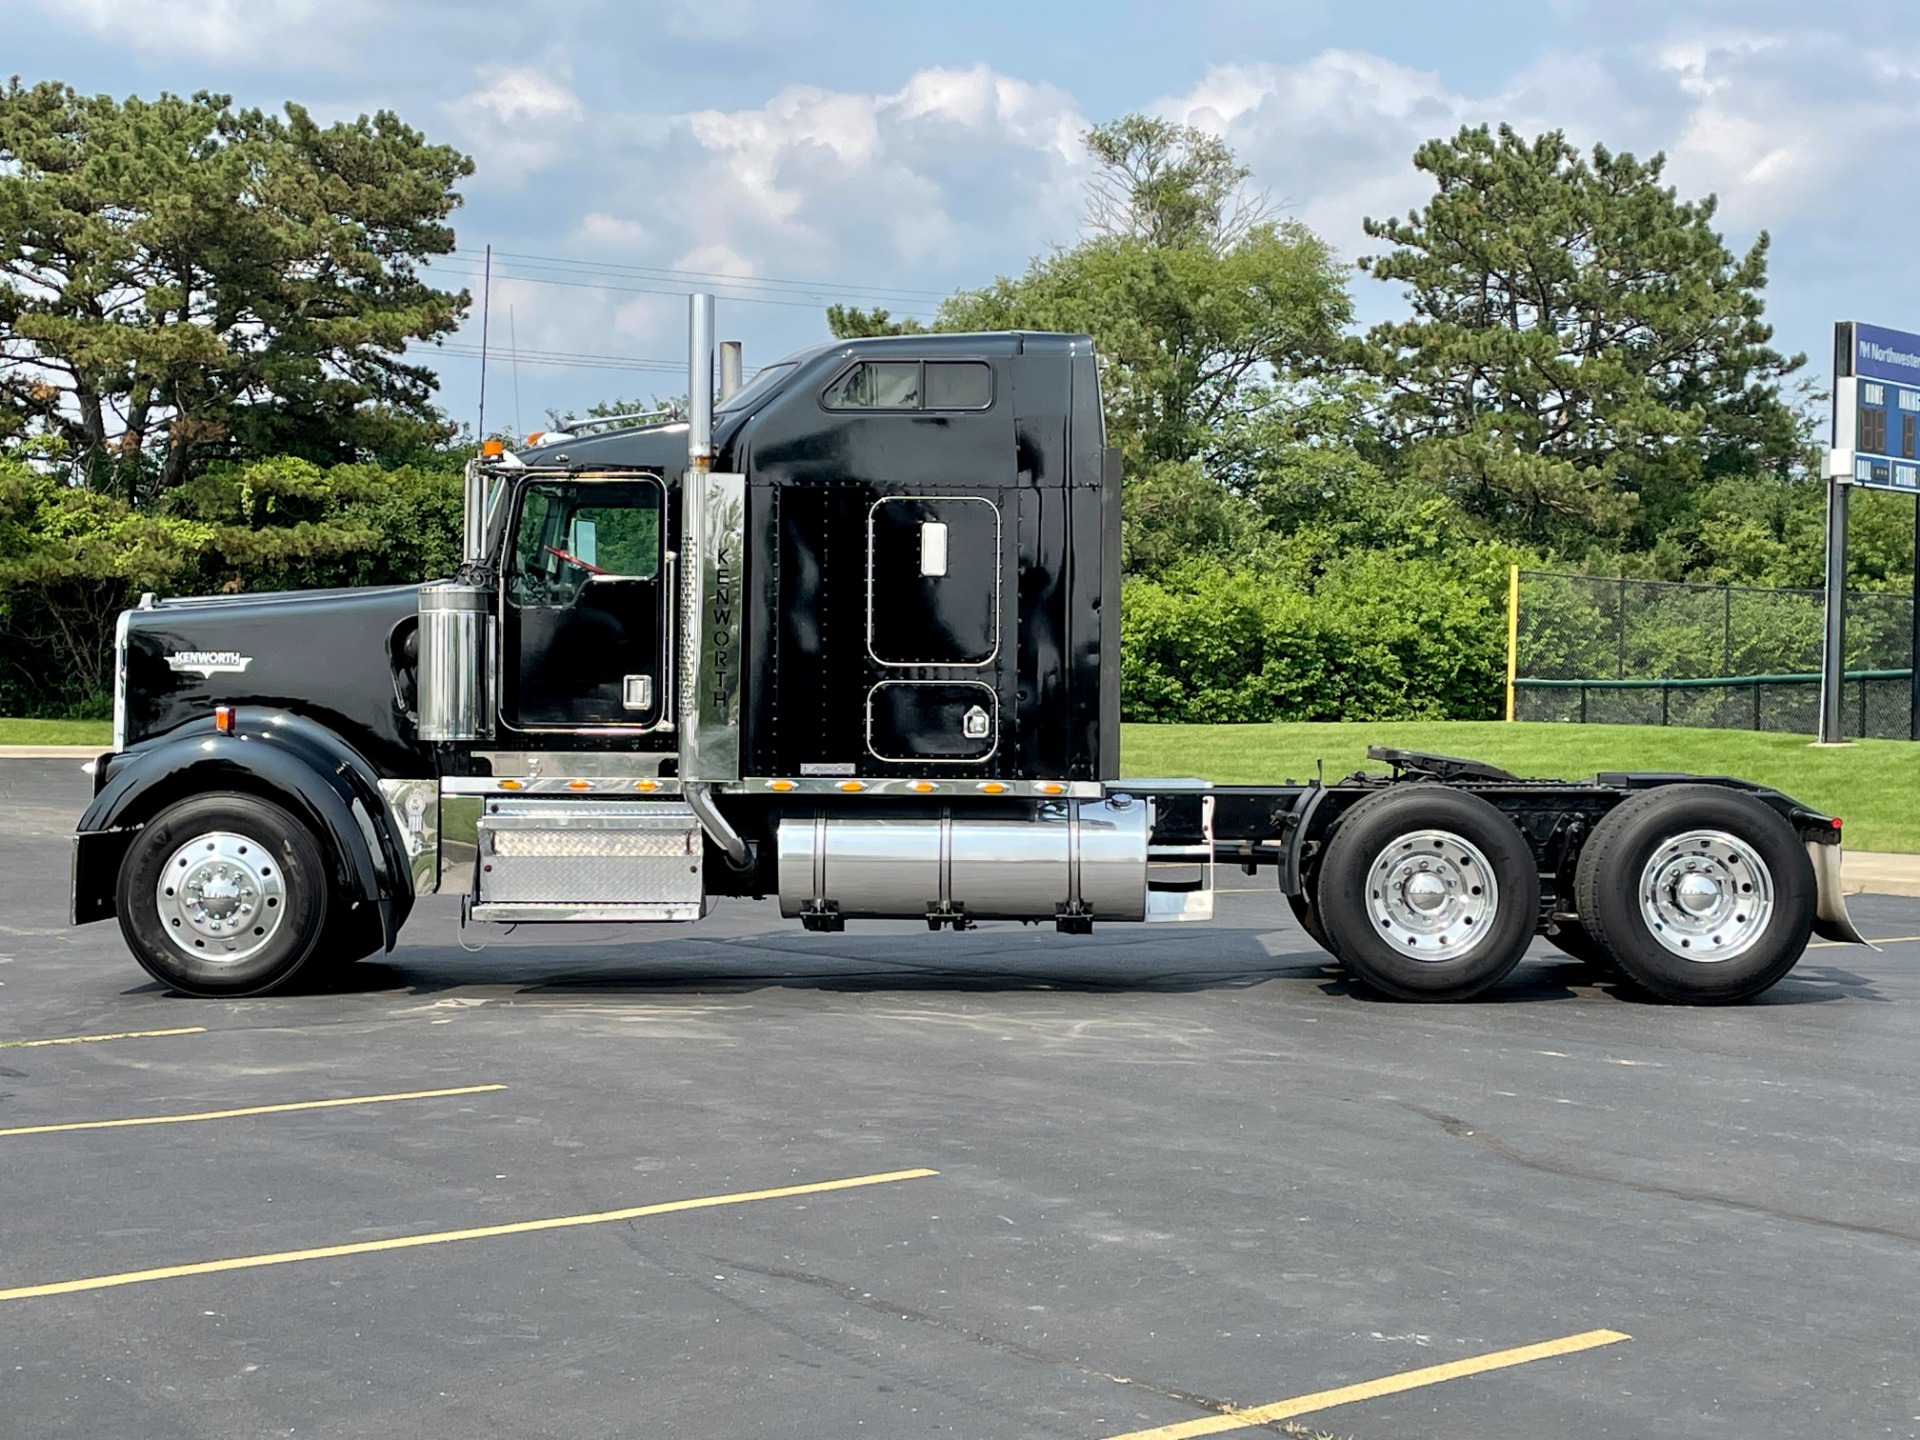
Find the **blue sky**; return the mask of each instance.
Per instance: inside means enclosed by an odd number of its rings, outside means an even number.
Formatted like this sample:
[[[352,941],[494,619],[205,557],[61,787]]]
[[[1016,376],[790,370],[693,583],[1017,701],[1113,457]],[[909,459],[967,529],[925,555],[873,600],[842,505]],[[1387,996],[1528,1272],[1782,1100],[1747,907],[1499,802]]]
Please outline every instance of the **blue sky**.
[[[689,271],[721,276],[720,332],[746,341],[749,366],[825,336],[822,301],[838,297],[929,310],[940,293],[1021,268],[1032,253],[1076,237],[1086,167],[1076,139],[1088,123],[1142,108],[1220,131],[1255,169],[1255,181],[1349,257],[1366,252],[1360,218],[1407,210],[1424,195],[1408,157],[1421,140],[1487,120],[1670,157],[1669,176],[1687,196],[1718,193],[1728,241],[1743,248],[1761,228],[1774,236],[1769,307],[1783,349],[1805,351],[1824,377],[1832,320],[1853,317],[1920,331],[1920,261],[1903,238],[1920,223],[1920,192],[1909,157],[1920,150],[1920,4],[1551,0],[1439,4],[1191,0],[1187,3],[868,3],[864,0],[682,0],[510,4],[488,0],[0,0],[6,70],[116,94],[217,89],[251,105],[298,100],[325,118],[384,108],[476,157],[448,282],[478,286],[473,249],[494,244],[493,349],[504,359],[489,368],[489,422],[539,426],[544,409],[682,388],[668,370],[612,368],[680,357]],[[476,317],[439,365],[449,411],[472,418],[478,380]],[[1394,291],[1359,276],[1352,283],[1363,319],[1398,313]]]

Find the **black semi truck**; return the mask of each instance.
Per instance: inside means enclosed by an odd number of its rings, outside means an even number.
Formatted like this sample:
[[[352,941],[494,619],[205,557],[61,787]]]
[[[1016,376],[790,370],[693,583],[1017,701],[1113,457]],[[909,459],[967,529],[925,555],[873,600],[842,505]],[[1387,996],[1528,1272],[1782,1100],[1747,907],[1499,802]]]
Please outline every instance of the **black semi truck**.
[[[1769,789],[1730,779],[1618,772],[1576,782],[1523,779],[1476,761],[1377,749],[1382,773],[1254,786],[1120,778],[1120,464],[1106,444],[1096,354],[1088,336],[1028,333],[883,337],[828,344],[792,355],[715,398],[711,299],[693,299],[690,419],[546,436],[518,454],[494,447],[467,469],[463,563],[452,577],[417,586],[143,601],[119,619],[114,739],[74,842],[73,919],[117,918],[132,953],[161,982],[194,996],[256,995],[391,946],[418,895],[456,889],[466,924],[690,922],[724,896],[777,897],[782,914],[816,931],[870,918],[924,919],[932,930],[1020,920],[1081,936],[1106,923],[1210,920],[1217,866],[1271,873],[1309,934],[1367,986],[1401,999],[1462,999],[1505,977],[1537,935],[1670,1001],[1734,1001],[1761,993],[1797,963],[1811,932],[1856,941],[1839,888],[1840,823]]]

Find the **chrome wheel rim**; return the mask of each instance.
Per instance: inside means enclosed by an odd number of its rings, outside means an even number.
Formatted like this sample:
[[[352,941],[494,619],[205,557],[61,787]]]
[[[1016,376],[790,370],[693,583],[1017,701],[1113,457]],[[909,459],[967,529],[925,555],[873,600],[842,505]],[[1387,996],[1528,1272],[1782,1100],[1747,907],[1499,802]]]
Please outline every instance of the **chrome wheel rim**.
[[[1731,833],[1718,830],[1692,830],[1664,840],[1644,866],[1638,888],[1641,915],[1654,939],[1672,954],[1695,962],[1716,963],[1734,959],[1750,950],[1768,929],[1776,902],[1769,869],[1750,845]]]
[[[262,843],[247,836],[229,832],[209,832],[184,843],[168,858],[156,886],[156,906],[162,927],[173,945],[188,956],[223,963],[241,963],[270,944],[284,920],[286,908],[284,883],[279,864]]]
[[[1491,929],[1498,906],[1498,887],[1484,853],[1456,833],[1435,829],[1424,829],[1400,835],[1377,856],[1367,875],[1367,910],[1375,932],[1398,953],[1423,962],[1436,963],[1454,959],[1475,949]]]

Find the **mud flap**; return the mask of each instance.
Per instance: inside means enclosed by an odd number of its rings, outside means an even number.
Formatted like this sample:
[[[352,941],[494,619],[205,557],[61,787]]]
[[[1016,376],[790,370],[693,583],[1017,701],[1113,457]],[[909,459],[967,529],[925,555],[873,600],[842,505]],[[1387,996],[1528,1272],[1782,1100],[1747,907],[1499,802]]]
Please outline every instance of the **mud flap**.
[[[1806,847],[1815,874],[1817,890],[1816,917],[1812,927],[1815,933],[1827,940],[1865,945],[1871,949],[1878,949],[1858,931],[1847,911],[1842,883],[1842,849],[1841,845],[1807,842]]]

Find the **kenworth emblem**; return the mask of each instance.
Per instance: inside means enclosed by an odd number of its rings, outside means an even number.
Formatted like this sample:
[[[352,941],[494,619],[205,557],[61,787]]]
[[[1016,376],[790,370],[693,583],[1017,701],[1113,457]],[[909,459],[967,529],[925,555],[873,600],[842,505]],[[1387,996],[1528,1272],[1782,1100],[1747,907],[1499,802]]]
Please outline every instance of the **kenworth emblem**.
[[[243,673],[250,664],[252,657],[229,651],[182,651],[166,657],[169,667],[176,672],[194,673],[208,679],[216,673]]]

